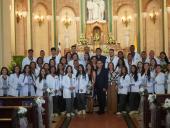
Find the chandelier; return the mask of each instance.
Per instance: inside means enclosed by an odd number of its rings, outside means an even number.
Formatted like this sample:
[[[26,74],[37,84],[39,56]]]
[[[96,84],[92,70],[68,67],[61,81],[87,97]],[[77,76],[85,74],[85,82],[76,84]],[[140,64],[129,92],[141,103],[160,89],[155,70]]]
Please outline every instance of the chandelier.
[[[72,21],[70,17],[68,17],[68,13],[66,11],[65,17],[62,18],[62,21],[64,25],[66,28],[67,30],[70,25],[71,25]]]
[[[125,11],[125,15],[121,17],[122,24],[126,25],[125,26],[125,27],[129,27],[128,26],[132,20],[132,16],[127,14],[127,11]]]
[[[155,24],[158,16],[159,14],[157,11],[156,12],[154,7],[151,13],[149,13],[149,16],[152,22]]]
[[[27,16],[27,12],[22,10],[24,9],[22,7],[20,11],[19,9],[19,6],[17,4],[17,10],[15,11],[16,19],[17,23],[18,23]]]

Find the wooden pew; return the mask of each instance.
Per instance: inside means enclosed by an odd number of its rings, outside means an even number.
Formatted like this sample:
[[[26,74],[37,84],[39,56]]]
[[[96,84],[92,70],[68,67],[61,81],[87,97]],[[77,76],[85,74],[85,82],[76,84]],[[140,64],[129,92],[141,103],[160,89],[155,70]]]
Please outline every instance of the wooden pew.
[[[33,101],[36,97],[0,97],[0,106],[30,106]],[[44,103],[43,106],[45,110],[45,112],[43,114],[43,122],[45,126],[45,128],[49,128],[49,121],[48,116],[49,118],[48,103],[48,97],[43,97],[45,101],[45,105]]]
[[[157,109],[156,116],[157,118],[155,124],[156,122],[157,127],[160,128],[165,127],[161,125],[163,120],[164,121],[165,121],[166,111],[162,108],[162,104],[163,105],[166,98],[170,98],[170,95],[168,94],[158,94],[157,96],[156,94],[157,105],[158,111]],[[151,113],[149,108],[148,95],[145,95],[144,100],[143,114],[144,128],[149,128],[149,124],[151,120]]]
[[[0,127],[5,128],[19,128],[19,124],[18,126],[19,122],[17,121],[19,121],[16,115],[17,115],[18,108],[21,106],[0,106]],[[37,128],[37,124],[36,119],[37,118],[35,112],[36,114],[36,109],[35,107],[37,106],[22,106],[26,108],[27,108],[28,111],[26,115],[27,118],[29,123],[33,128]]]

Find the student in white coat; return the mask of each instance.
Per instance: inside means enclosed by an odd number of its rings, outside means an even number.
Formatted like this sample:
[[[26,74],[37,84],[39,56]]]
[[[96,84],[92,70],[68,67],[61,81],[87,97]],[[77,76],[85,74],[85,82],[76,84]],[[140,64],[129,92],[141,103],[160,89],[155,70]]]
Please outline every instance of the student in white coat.
[[[63,88],[63,98],[65,99],[66,103],[66,107],[67,117],[74,116],[75,116],[74,111],[74,100],[76,96],[76,76],[73,75],[73,71],[72,66],[68,65],[66,68],[65,75],[63,78],[63,84],[62,82]]]
[[[10,75],[9,80],[9,87],[10,85],[9,91],[9,95],[12,96],[20,96],[21,88],[20,84],[19,83],[19,79],[21,72],[21,70],[19,66],[15,66],[13,72],[14,73]]]
[[[139,106],[140,100],[140,98],[139,89],[142,82],[140,76],[142,75],[138,74],[137,66],[136,65],[132,65],[131,67],[130,82],[130,89],[129,102],[130,114],[135,113],[133,112],[137,112]]]
[[[0,96],[8,96],[9,92],[9,78],[8,74],[9,72],[7,67],[3,67],[1,68],[0,77]]]
[[[50,73],[51,74],[47,75],[46,81],[47,83],[47,87],[52,90],[53,90],[53,93],[49,96],[52,96],[53,102],[53,115],[56,117],[60,114],[59,107],[58,108],[59,102],[58,104],[59,92],[59,82],[57,74],[57,70],[55,66],[51,66],[53,67],[50,67]]]
[[[28,56],[23,59],[22,64],[22,69],[24,69],[25,65],[30,65],[31,62],[36,62],[36,58],[33,57],[33,51],[34,53],[33,49],[29,49],[28,52]]]
[[[121,69],[120,80],[119,78],[118,87],[118,95],[119,99],[118,102],[119,100],[118,106],[118,110],[117,115],[120,115],[122,113],[126,113],[126,105],[128,90],[130,83],[130,76],[128,75],[128,71],[126,66],[123,66]]]
[[[39,74],[37,79],[36,80],[36,88],[37,88],[36,92],[36,96],[43,96],[44,93],[47,88],[46,79],[46,72],[44,68],[41,68],[40,70],[40,74]]]
[[[141,60],[140,55],[136,52],[135,51],[135,46],[133,45],[131,45],[129,49],[132,56],[132,60],[133,64],[137,65],[137,63]]]
[[[170,64],[169,62],[167,66],[166,79],[166,84],[167,94],[170,94]]]
[[[86,110],[86,97],[85,99],[88,84],[89,80],[88,75],[86,73],[83,65],[79,65],[78,70],[76,77],[76,93],[78,104],[78,112],[79,116],[81,114],[85,115],[86,113],[85,108]]]
[[[119,57],[118,59],[118,57],[114,55],[114,49],[110,49],[109,52],[109,56],[107,56],[105,64],[105,67],[107,70],[108,66],[108,65],[111,61],[113,64],[115,68],[118,62]]]
[[[19,80],[19,84],[22,86],[21,91],[21,96],[35,96],[35,87],[36,89],[35,84],[35,80],[33,76],[32,75],[30,65],[27,65],[24,67],[23,74],[20,75]]]
[[[65,70],[64,65],[65,64],[59,63],[57,67],[57,74],[59,78],[59,100],[60,104],[59,105],[59,109],[61,113],[61,115],[65,115],[66,111],[65,113],[65,101],[63,97],[63,87],[62,83],[64,75],[64,68]]]
[[[60,60],[60,56],[61,57],[59,53],[59,49],[57,49],[54,47],[52,48],[51,49],[51,56],[50,56],[46,58],[46,62],[44,63],[49,63],[50,59],[54,59],[56,64],[58,64]]]
[[[156,75],[155,79],[154,90],[156,94],[165,94],[165,74],[161,72],[161,65],[157,65],[156,70]]]
[[[141,86],[146,90],[148,90],[146,91],[150,94],[154,93],[154,82],[155,74],[153,73],[151,73],[149,65],[149,63],[145,63],[143,66],[143,68],[141,74],[141,78],[142,82]]]

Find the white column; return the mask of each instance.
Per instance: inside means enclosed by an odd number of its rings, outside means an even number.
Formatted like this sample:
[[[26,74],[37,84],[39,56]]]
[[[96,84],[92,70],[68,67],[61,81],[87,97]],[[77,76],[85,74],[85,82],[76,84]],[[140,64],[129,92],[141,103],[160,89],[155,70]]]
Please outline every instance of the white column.
[[[0,19],[0,68],[3,64],[3,28],[2,25],[3,27],[2,20],[3,20],[2,13],[3,13],[2,10],[3,10],[2,5],[2,0],[0,0],[0,16],[1,14]]]
[[[164,20],[163,25],[163,32],[164,30],[163,34],[164,32],[164,38],[163,36],[164,40],[163,38],[164,42],[164,48],[163,48],[168,55],[168,18],[167,9],[167,5],[166,4],[167,0],[163,0],[163,17],[164,19],[163,22]]]
[[[11,25],[11,49],[12,55],[13,57],[16,53],[16,46],[15,33],[15,1],[13,0],[11,0],[10,11]]]
[[[31,17],[32,19],[31,14],[32,13],[31,10],[32,6],[31,8],[31,3],[32,1],[31,0],[27,0],[28,8],[27,21],[27,42],[26,49],[24,50],[27,50],[31,48],[32,47],[31,44],[32,40],[31,42],[32,38],[31,35],[32,37],[31,32],[32,34],[31,27],[31,23],[32,25],[31,20],[32,22]],[[25,53],[26,53],[27,52],[25,52]]]
[[[12,1],[10,0],[1,0],[2,2],[2,13],[1,17],[3,18],[2,21],[3,29],[2,27],[3,38],[2,36],[3,42],[2,41],[3,45],[3,62],[4,66],[8,66],[11,61],[12,54],[12,50],[11,41],[12,43],[11,39],[12,41],[11,36],[11,27],[10,23],[11,24],[10,10],[11,4],[12,6]]]

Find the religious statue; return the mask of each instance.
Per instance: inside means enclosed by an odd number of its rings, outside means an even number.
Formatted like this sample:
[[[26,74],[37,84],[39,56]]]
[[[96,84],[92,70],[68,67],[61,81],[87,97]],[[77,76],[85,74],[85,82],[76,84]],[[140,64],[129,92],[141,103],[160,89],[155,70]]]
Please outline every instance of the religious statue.
[[[105,1],[103,0],[88,0],[87,2],[88,16],[88,21],[103,21],[104,19],[105,5]]]

